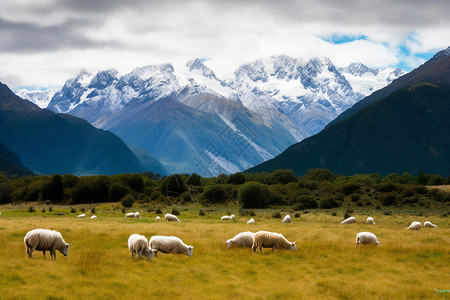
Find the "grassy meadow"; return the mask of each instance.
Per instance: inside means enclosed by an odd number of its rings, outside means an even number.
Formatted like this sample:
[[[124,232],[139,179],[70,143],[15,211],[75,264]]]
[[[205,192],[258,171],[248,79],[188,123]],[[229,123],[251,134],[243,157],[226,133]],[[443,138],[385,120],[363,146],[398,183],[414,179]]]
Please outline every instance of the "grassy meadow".
[[[199,216],[196,208],[181,208],[180,223],[171,223],[155,220],[156,214],[140,210],[142,219],[125,219],[121,211],[112,209],[97,209],[97,219],[77,219],[75,214],[56,215],[58,208],[51,212],[30,212],[14,207],[0,207],[0,299],[141,299],[146,298],[201,299],[287,299],[354,299],[371,298],[396,299],[450,298],[450,285],[450,220],[440,215],[419,216],[402,213],[387,215],[375,211],[371,214],[377,224],[367,226],[364,222],[368,214],[354,213],[358,224],[342,225],[343,212],[333,216],[328,212],[312,212],[293,219],[291,224],[282,224],[281,220],[272,218],[270,211],[256,210],[256,225],[246,225],[249,216],[239,216],[237,207],[207,211],[205,216]],[[149,237],[156,234],[179,236],[186,244],[194,246],[194,256],[160,254],[151,261],[132,259],[127,247],[127,238],[135,232]],[[251,249],[227,249],[225,241],[241,231],[266,230],[280,232],[289,240],[297,242],[298,252],[265,249],[264,255],[252,253]],[[34,252],[34,260],[28,259],[23,241],[26,232],[36,227],[60,230],[66,242],[73,244],[67,258],[57,251],[57,261],[51,261],[49,252],[44,260],[41,252]],[[382,244],[378,246],[355,246],[355,235],[362,230],[375,233]],[[408,224],[415,220],[423,222],[429,220],[440,227],[436,229],[423,228],[418,231],[406,231]],[[220,221],[220,216],[229,212],[236,213],[236,221]]]

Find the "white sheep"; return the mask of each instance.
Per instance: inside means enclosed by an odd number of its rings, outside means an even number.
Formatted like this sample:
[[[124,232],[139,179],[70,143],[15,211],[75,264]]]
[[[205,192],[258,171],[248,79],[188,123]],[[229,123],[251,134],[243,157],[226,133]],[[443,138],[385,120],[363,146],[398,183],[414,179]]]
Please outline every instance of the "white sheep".
[[[50,251],[52,260],[56,260],[56,250],[60,251],[64,256],[68,255],[69,246],[72,245],[65,242],[62,236],[59,232],[53,230],[43,229],[35,229],[28,232],[24,237],[24,241],[29,258],[33,258],[32,253],[37,250],[38,251],[42,251],[45,259],[45,251]]]
[[[141,217],[139,213],[140,212],[135,212],[135,218],[141,219]]]
[[[272,252],[275,249],[287,249],[293,251],[297,251],[297,248],[295,242],[289,242],[282,234],[278,233],[271,232],[265,231],[260,231],[254,234],[252,249],[255,253],[258,247],[262,254],[262,248],[272,248]]]
[[[98,217],[95,215],[93,215],[89,218],[92,219],[96,219]]]
[[[255,224],[255,221],[252,217],[251,219],[247,221],[247,224]]]
[[[135,218],[135,213],[131,212],[129,213],[128,213],[124,216],[127,218]]]
[[[182,222],[177,218],[178,217],[172,214],[165,214],[165,220],[169,221],[180,222]]]
[[[232,238],[227,240],[226,243],[229,249],[233,246],[240,247],[251,248],[253,244],[253,238],[255,234],[255,233],[248,231],[247,232],[243,232],[239,233]]]
[[[420,222],[414,221],[414,223],[413,221],[407,229],[410,230],[420,230],[422,226]]]
[[[354,217],[350,217],[341,222],[341,224],[349,224],[356,223],[356,218]]]
[[[78,214],[77,218],[85,218],[86,216],[84,213],[79,215]]]
[[[432,223],[428,221],[425,221],[424,223],[424,227],[433,228],[437,228],[437,226]]]
[[[222,221],[227,220],[235,220],[235,216],[233,213],[231,216],[227,216],[227,215],[221,217],[221,219]]]
[[[134,256],[134,253],[136,253],[138,257],[138,259],[141,259],[141,255],[144,255],[148,260],[152,261],[154,254],[159,250],[155,249],[150,249],[147,238],[145,236],[137,234],[131,234],[128,240],[128,247],[132,257],[133,260]]]
[[[375,223],[373,218],[372,217],[368,217],[366,222],[368,222],[366,223],[370,225],[374,225],[377,223]]]
[[[149,243],[151,249],[156,249],[160,252],[164,253],[183,254],[190,256],[194,255],[193,254],[193,246],[189,246],[184,243],[180,238],[172,236],[151,236]]]
[[[285,223],[291,223],[291,219],[290,215],[286,215],[283,219],[282,222]]]
[[[157,217],[154,219],[159,220],[161,219],[160,216],[155,216]]]
[[[368,232],[361,232],[356,235],[356,246],[358,246],[360,244],[373,244],[378,245],[382,242],[378,242],[376,235],[372,233]]]

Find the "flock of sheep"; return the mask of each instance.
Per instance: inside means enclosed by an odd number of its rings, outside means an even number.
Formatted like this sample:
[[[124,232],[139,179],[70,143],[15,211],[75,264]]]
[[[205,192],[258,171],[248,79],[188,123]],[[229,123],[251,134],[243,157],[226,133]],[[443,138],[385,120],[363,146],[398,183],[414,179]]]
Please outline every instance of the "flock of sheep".
[[[143,256],[152,261],[153,257],[159,252],[166,253],[193,255],[193,246],[188,246],[179,237],[158,235],[152,236],[149,241],[145,236],[137,234],[132,234],[128,240],[128,246],[132,259],[136,253],[139,260]],[[232,238],[226,241],[228,248],[237,247],[251,248],[255,253],[258,249],[262,253],[262,248],[281,249],[285,249],[293,251],[297,251],[296,243],[287,240],[282,234],[268,231],[259,231],[255,233],[248,231],[239,233]],[[52,260],[56,260],[56,250],[60,251],[64,256],[67,256],[70,244],[65,242],[61,234],[57,231],[45,229],[35,229],[28,232],[25,236],[24,241],[29,258],[33,258],[32,253],[35,251],[42,251],[45,259],[45,251],[50,251]],[[365,244],[370,244],[379,245],[376,235],[369,232],[361,232],[356,235],[356,245]],[[420,222],[415,221],[410,224],[407,230],[419,230],[422,226]],[[181,222],[178,217],[172,214],[165,214],[165,220],[175,222]],[[341,222],[341,224],[351,224],[356,223],[356,217],[350,217]],[[127,213],[124,217],[131,218],[141,218],[139,212]],[[235,220],[235,215],[221,217],[221,221]],[[437,226],[426,220],[423,227],[436,228]],[[287,214],[282,221],[284,223],[291,223],[291,217]],[[366,223],[370,225],[375,225],[374,219],[368,216]],[[252,217],[246,224],[255,224],[255,220]],[[77,218],[86,218],[85,214],[81,214]],[[159,215],[155,219],[160,220]],[[90,218],[96,218],[95,215]]]

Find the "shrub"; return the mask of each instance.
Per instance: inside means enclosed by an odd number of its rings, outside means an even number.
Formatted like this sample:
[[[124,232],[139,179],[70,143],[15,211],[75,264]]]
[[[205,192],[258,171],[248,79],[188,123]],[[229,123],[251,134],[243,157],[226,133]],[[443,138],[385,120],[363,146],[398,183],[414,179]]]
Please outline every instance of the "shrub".
[[[182,176],[178,174],[174,174],[164,179],[161,185],[161,193],[165,195],[166,196],[173,196],[175,197],[186,191],[188,187],[187,186],[184,182]]]
[[[131,194],[129,194],[125,196],[121,199],[121,204],[125,207],[132,207],[132,206],[135,201],[135,197]]]
[[[128,188],[124,185],[120,183],[114,183],[109,187],[108,196],[111,202],[117,202],[121,201],[122,198],[127,195],[128,191]]]
[[[357,206],[362,207],[364,204],[360,201],[359,200],[356,204]]]
[[[358,202],[356,201],[360,200],[361,196],[360,194],[351,194],[351,201],[354,202]]]
[[[186,183],[189,185],[192,185],[197,186],[201,185],[201,181],[202,177],[196,173],[193,173],[189,178]]]
[[[51,207],[49,207],[49,212],[53,212],[53,208]]]
[[[81,208],[81,212],[85,213],[83,212],[85,212],[85,208],[83,208],[85,207]]]
[[[330,195],[323,198],[319,201],[319,207],[323,209],[328,209],[332,208],[340,206],[339,205],[339,204],[335,199],[334,197]]]
[[[397,204],[397,194],[393,192],[389,193],[387,193],[382,195],[381,198],[381,203],[386,206],[394,205]]]
[[[353,214],[353,210],[346,210],[346,212],[344,214],[344,219],[346,219],[350,217],[351,215],[352,212]]]
[[[302,195],[296,198],[296,204],[294,204],[294,210],[313,209],[318,207],[318,204],[314,197],[307,195]]]
[[[280,212],[274,212],[273,214],[272,212],[272,217],[275,218],[281,219],[281,217],[282,217]]]
[[[204,211],[200,209],[199,214],[199,216],[205,216],[205,212]]]
[[[156,214],[162,214],[162,212],[161,208],[157,208],[155,211]]]
[[[28,212],[33,213],[35,212],[35,208],[32,206],[31,205],[28,209]]]
[[[76,208],[71,208],[71,212],[70,210],[71,213],[76,213],[76,211],[77,213]]]
[[[331,216],[337,216],[337,213],[335,212],[333,212],[332,211]]]
[[[301,214],[297,212],[298,213],[295,213],[294,217],[296,218],[300,218]]]
[[[176,215],[176,216],[180,215],[180,212],[175,208],[173,208],[171,212],[171,214]]]
[[[270,191],[267,185],[262,184],[257,182],[247,182],[240,186],[238,193],[238,198],[240,205],[244,208],[263,208],[267,206],[270,202]]]
[[[339,189],[339,191],[346,195],[349,195],[356,191],[360,189],[360,184],[355,182],[350,182],[343,184]]]
[[[243,184],[245,181],[245,175],[241,172],[237,172],[239,173],[232,174],[227,177],[226,182],[226,183],[230,184],[239,185]]]
[[[437,185],[442,185],[446,184],[446,180],[440,175],[431,175],[427,183],[427,185],[432,185],[430,186]]]
[[[396,185],[392,183],[382,183],[375,186],[375,189],[380,192],[386,193],[394,191],[396,191]]]
[[[254,210],[249,210],[248,212],[249,216],[256,216],[256,214]]]
[[[385,210],[384,215],[390,215],[392,214],[388,211],[386,211]]]
[[[91,209],[91,213],[94,214],[96,213],[96,208],[94,207],[92,208]]]
[[[202,198],[203,199],[213,203],[220,203],[225,202],[227,197],[227,193],[224,185],[222,184],[215,184],[217,185],[206,186],[203,193]]]
[[[307,170],[304,176],[304,179],[316,181],[325,181],[333,182],[335,178],[335,176],[330,170],[326,169],[309,169],[311,170]]]
[[[45,208],[42,208],[41,212],[44,213],[46,212]]]

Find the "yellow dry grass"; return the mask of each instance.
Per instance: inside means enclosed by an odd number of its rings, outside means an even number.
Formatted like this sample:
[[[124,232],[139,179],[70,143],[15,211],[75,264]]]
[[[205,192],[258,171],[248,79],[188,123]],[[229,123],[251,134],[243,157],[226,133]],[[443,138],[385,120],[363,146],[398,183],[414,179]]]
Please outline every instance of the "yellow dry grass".
[[[72,216],[60,216],[31,214],[10,210],[0,215],[0,299],[153,299],[157,298],[188,299],[356,299],[370,298],[393,299],[418,299],[438,297],[449,298],[450,293],[434,291],[450,289],[450,223],[447,218],[438,216],[422,217],[403,215],[373,215],[377,225],[371,226],[363,223],[367,216],[355,215],[359,223],[351,225],[340,225],[342,217],[321,213],[304,214],[290,224],[282,224],[280,219],[271,219],[270,214],[257,212],[256,225],[246,225],[247,217],[239,217],[233,222],[220,222],[220,213],[210,213],[205,217],[199,217],[197,212],[181,212],[182,223],[156,222],[153,214],[145,213],[142,220],[126,219],[120,214],[98,213],[98,219],[77,219]],[[132,260],[127,247],[127,238],[135,232],[149,237],[156,234],[178,236],[186,243],[195,247],[193,256],[160,254],[152,262]],[[297,242],[298,252],[279,250],[272,252],[267,249],[263,255],[252,253],[251,249],[226,249],[225,240],[240,232],[247,231],[269,230],[283,233],[288,240]],[[35,252],[33,260],[28,259],[22,239],[28,230],[36,228],[48,228],[60,231],[67,242],[74,244],[65,258],[58,252],[56,261],[51,261],[49,256],[44,260],[41,252]],[[378,246],[355,246],[355,235],[362,230],[375,233],[382,244]],[[438,225],[437,229],[422,228],[419,232],[405,230],[410,221],[422,221],[429,220]]]

